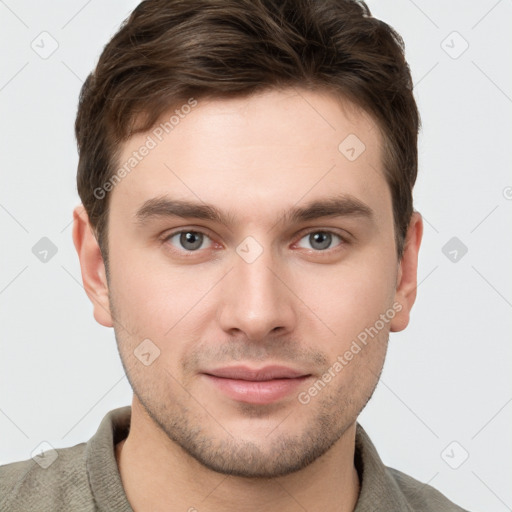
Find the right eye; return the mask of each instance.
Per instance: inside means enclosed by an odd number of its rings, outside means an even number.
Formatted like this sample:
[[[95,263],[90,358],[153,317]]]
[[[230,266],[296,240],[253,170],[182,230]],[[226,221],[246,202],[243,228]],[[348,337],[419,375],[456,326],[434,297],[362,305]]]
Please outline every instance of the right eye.
[[[179,251],[189,252],[196,252],[200,249],[204,249],[210,247],[212,243],[211,239],[204,233],[193,230],[181,230],[167,235],[163,241],[170,244]],[[210,245],[204,245],[209,243]]]

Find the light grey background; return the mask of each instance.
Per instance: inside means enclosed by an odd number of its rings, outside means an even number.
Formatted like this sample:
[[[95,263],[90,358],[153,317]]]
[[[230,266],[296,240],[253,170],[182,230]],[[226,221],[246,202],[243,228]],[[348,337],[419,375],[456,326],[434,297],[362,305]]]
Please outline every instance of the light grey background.
[[[509,0],[455,1],[370,0],[373,14],[395,27],[404,38],[423,124],[420,140],[420,171],[415,193],[416,208],[425,216],[425,231],[420,260],[418,298],[408,330],[392,336],[382,380],[360,420],[373,439],[384,462],[434,486],[458,504],[473,511],[500,512],[512,509],[512,440],[511,332],[512,285],[512,219],[512,72],[510,67],[512,4]],[[0,348],[0,464],[27,458],[43,440],[58,448],[89,440],[107,410],[131,403],[131,392],[117,354],[113,331],[97,325],[92,316],[92,307],[82,287],[79,263],[71,239],[72,208],[79,203],[75,185],[77,159],[73,125],[80,85],[95,64],[104,45],[138,1],[30,1],[0,0],[0,144],[1,166],[0,211],[2,242],[0,276],[1,343]],[[44,264],[33,254],[32,247],[43,237],[48,237],[59,251]],[[443,247],[454,236],[456,240],[443,251]]]

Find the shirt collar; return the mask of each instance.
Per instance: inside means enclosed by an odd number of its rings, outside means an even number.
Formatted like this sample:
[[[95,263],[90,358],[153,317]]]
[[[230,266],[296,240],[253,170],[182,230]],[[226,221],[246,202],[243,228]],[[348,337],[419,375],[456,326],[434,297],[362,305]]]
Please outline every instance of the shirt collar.
[[[356,440],[354,462],[359,475],[360,485],[359,497],[354,512],[374,512],[377,510],[392,510],[396,512],[410,512],[411,510],[398,484],[380,458],[375,447],[362,426],[358,422],[356,430]]]
[[[110,512],[133,512],[125,494],[115,456],[115,444],[127,437],[129,431],[131,414],[131,406],[125,406],[111,411],[104,417],[96,433],[88,442],[86,448],[86,463],[89,480],[96,503],[101,511]],[[392,510],[396,512],[411,512],[410,508],[396,481],[382,461],[369,437],[359,422],[356,427],[356,437],[354,463],[359,476],[360,486],[359,496],[354,512],[374,512],[378,510]]]
[[[131,416],[131,406],[126,406],[109,411],[103,419],[96,433],[88,442],[86,448],[86,464],[89,481],[93,495],[99,510],[103,512],[133,512],[123,487],[115,455],[115,444],[128,436]]]

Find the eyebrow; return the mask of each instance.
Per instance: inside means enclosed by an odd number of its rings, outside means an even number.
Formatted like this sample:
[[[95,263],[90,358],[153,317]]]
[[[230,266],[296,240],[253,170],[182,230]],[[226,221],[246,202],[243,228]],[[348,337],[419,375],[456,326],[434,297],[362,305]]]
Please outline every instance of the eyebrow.
[[[145,201],[135,214],[136,224],[143,225],[154,218],[176,217],[206,220],[229,226],[236,223],[236,218],[232,213],[222,211],[210,204],[173,199],[166,196],[160,196]],[[345,194],[316,200],[299,207],[294,207],[281,213],[279,223],[296,223],[328,217],[361,217],[371,220],[374,215],[372,208],[353,196]]]

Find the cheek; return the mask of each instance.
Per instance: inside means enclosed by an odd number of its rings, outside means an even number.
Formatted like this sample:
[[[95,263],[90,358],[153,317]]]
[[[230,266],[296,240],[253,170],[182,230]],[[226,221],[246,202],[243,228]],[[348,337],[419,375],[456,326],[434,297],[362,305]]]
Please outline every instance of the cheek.
[[[318,266],[312,271],[303,268],[294,273],[292,289],[297,290],[297,294],[320,321],[336,334],[330,333],[335,348],[348,343],[367,327],[373,325],[380,315],[389,309],[392,304],[394,293],[394,273],[389,271],[393,268],[392,254],[389,258],[377,253],[359,256],[335,266]],[[307,312],[311,317],[311,312]]]
[[[138,251],[131,251],[129,256],[122,257],[114,252],[111,256],[111,286],[115,296],[116,312],[120,321],[124,320],[131,326],[130,332],[140,336],[163,340],[170,337],[183,326],[190,324],[190,320],[208,305],[208,293],[212,286],[222,275],[220,268],[185,265],[170,264],[164,257],[152,258],[148,252]]]

